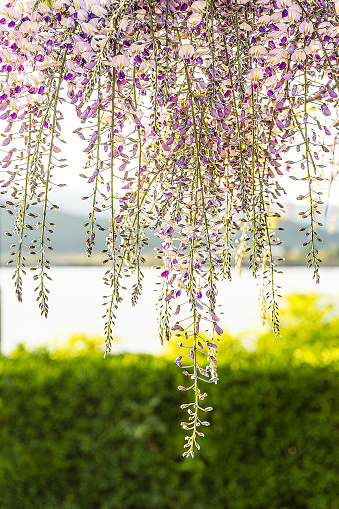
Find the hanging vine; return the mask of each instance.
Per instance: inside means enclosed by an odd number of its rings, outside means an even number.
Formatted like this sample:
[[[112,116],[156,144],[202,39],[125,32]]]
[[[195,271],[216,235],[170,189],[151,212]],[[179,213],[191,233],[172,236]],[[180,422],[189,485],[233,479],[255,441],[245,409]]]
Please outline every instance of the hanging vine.
[[[279,326],[276,246],[282,242],[277,238],[275,222],[283,213],[281,180],[287,172],[292,179],[306,182],[306,193],[298,198],[308,201],[302,217],[310,222],[302,231],[306,232],[307,262],[319,283],[318,216],[321,197],[313,182],[322,180],[317,146],[329,151],[320,140],[320,131],[334,135],[336,124],[331,112],[338,106],[339,2],[284,0],[207,0],[168,0],[161,2],[150,0],[58,0],[50,3],[13,0],[1,8],[0,119],[7,123],[3,130],[1,194],[8,194],[5,207],[14,218],[12,253],[10,263],[17,263],[13,277],[18,300],[22,301],[22,277],[25,273],[25,250],[37,258],[36,275],[39,306],[43,315],[48,314],[48,292],[46,285],[50,264],[46,255],[54,225],[48,221],[48,210],[58,207],[49,201],[51,186],[56,185],[52,173],[57,170],[63,101],[73,105],[80,125],[73,132],[86,142],[87,161],[83,176],[92,187],[89,217],[86,251],[90,257],[94,245],[96,229],[103,230],[97,219],[101,210],[109,210],[110,222],[105,246],[107,270],[104,279],[109,294],[104,297],[106,353],[111,351],[116,313],[123,296],[125,277],[135,277],[131,305],[135,305],[142,291],[144,248],[148,244],[147,229],[154,230],[161,243],[157,256],[160,261],[159,334],[162,342],[177,336],[184,353],[175,360],[189,382],[178,389],[192,392],[192,402],[181,405],[188,410],[188,421],[181,424],[187,433],[184,456],[193,456],[203,434],[201,427],[210,424],[200,416],[212,408],[203,406],[205,383],[217,383],[217,349],[222,331],[216,311],[220,278],[231,280],[232,261],[240,268],[246,255],[254,276],[262,279],[260,294],[262,314],[270,310],[273,332],[279,335]],[[43,207],[40,215],[29,210],[34,204]],[[29,239],[34,230],[40,230],[40,239]],[[309,113],[316,107],[316,118]],[[39,219],[35,225],[28,220]]]

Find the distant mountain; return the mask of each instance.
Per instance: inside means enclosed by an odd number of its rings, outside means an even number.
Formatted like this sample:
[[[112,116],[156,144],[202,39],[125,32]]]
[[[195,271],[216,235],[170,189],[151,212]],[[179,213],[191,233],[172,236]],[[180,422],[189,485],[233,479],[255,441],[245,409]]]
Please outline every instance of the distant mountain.
[[[60,210],[53,210],[48,212],[48,220],[57,226],[52,227],[54,234],[50,236],[55,253],[79,253],[85,251],[86,235],[87,228],[84,228],[84,224],[87,222],[85,216],[83,217],[63,212]],[[8,214],[1,208],[1,232],[13,232],[13,226],[14,216]],[[95,251],[98,252],[105,247],[106,232],[96,231]],[[15,241],[15,237],[9,237],[2,234],[0,240],[1,246],[0,253],[7,253],[11,244]],[[34,230],[30,232],[30,239],[36,238],[40,233]],[[98,223],[107,228],[108,224],[107,218]],[[26,223],[34,225],[34,220],[31,219]]]
[[[309,222],[307,219],[303,220],[301,219],[299,223],[288,220],[287,221],[281,220],[277,226],[280,227],[285,228],[285,230],[276,232],[276,236],[285,243],[283,245],[285,250],[295,249],[301,246],[307,239],[304,235],[308,229]],[[318,237],[324,242],[317,245],[321,246],[317,249],[327,249],[335,247],[339,247],[339,232],[329,233],[327,227],[318,227],[316,230]],[[306,228],[305,232],[300,232],[299,229],[304,227]]]
[[[48,220],[55,223],[54,234],[50,236],[54,250],[54,255],[85,254],[86,230],[89,228],[84,228],[84,224],[88,221],[86,217],[65,212],[61,210],[53,210],[48,213]],[[276,236],[285,242],[282,246],[284,251],[300,249],[302,253],[306,250],[300,247],[305,240],[304,233],[298,231],[300,227],[308,225],[308,219],[304,220],[300,218],[300,222],[296,222],[289,219],[281,218],[277,224],[277,227],[285,228],[285,231],[276,231]],[[2,234],[5,232],[12,232],[13,228],[14,216],[7,214],[4,209],[0,209],[1,222],[0,227],[1,234],[0,239],[0,252],[2,255],[2,260],[8,259],[8,255],[11,244],[15,242],[15,237],[9,237]],[[333,228],[333,215],[329,214],[324,227],[318,227],[318,236],[323,240],[323,244],[319,244],[319,249],[334,250],[337,254],[339,251],[339,233],[337,225],[335,220],[334,226],[336,230],[334,233],[328,233],[332,218],[332,230]],[[106,232],[96,230],[95,246],[93,250],[94,254],[105,248]],[[154,247],[160,247],[161,242],[149,229],[146,234],[149,238],[149,246],[147,249],[150,253],[154,253]],[[102,227],[107,228],[109,224],[107,216],[98,214],[97,220]],[[295,207],[293,211],[289,210],[286,216],[295,218],[299,217]],[[38,237],[39,233],[34,230],[29,232],[31,240]],[[34,225],[36,220],[29,220],[28,223]]]

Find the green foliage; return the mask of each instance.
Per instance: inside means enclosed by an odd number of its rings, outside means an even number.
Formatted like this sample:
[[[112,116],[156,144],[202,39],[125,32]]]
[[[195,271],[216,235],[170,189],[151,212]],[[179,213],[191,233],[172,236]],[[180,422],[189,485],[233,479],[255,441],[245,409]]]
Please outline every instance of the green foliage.
[[[326,364],[339,360],[339,319],[335,312],[334,304],[322,303],[320,297],[314,294],[294,294],[289,297],[287,304],[281,311],[281,326],[282,332],[281,337],[273,339],[272,333],[264,333],[259,336],[257,344],[257,354],[262,358],[268,358],[270,363],[275,356],[279,363],[284,362],[296,364],[303,362],[316,365]]]
[[[338,311],[332,303],[324,302],[317,294],[293,294],[286,298],[280,312],[281,322],[281,336],[275,337],[270,328],[262,328],[256,336],[251,333],[242,333],[237,336],[231,336],[226,332],[222,335],[221,340],[218,344],[218,362],[234,362],[235,366],[246,365],[250,360],[255,358],[257,362],[277,363],[279,365],[286,363],[296,365],[304,362],[315,365],[325,365],[339,360],[339,322]],[[181,348],[173,341],[166,344],[164,348],[164,354],[166,358],[172,359],[182,354]],[[249,352],[245,347],[249,343],[253,346]]]
[[[17,508],[97,508],[160,507],[163,499],[162,486],[165,482],[166,467],[163,463],[166,452],[166,437],[171,430],[167,418],[167,402],[173,417],[180,418],[172,395],[175,384],[175,368],[160,360],[134,356],[114,357],[103,360],[102,355],[78,356],[71,359],[54,358],[46,352],[29,354],[23,348],[11,359],[2,358],[1,363],[1,389],[0,443],[3,444],[0,467],[0,508]],[[162,371],[166,371],[165,383],[160,378]],[[161,388],[159,394],[156,389],[158,382]]]
[[[268,335],[260,336],[256,352],[246,352],[238,341],[228,338],[220,367],[218,385],[207,386],[208,402],[216,409],[209,415],[213,429],[205,429],[204,447],[193,460],[183,460],[180,449],[184,438],[177,421],[185,415],[177,406],[185,402],[185,392],[173,391],[174,386],[185,383],[180,370],[167,359],[148,356],[125,355],[102,357],[98,341],[75,337],[68,348],[51,352],[44,350],[28,353],[23,346],[9,357],[0,357],[0,509],[7,509],[175,509],[189,506],[201,509],[339,509],[338,473],[339,469],[339,384],[338,369],[331,360],[338,344],[339,324],[329,308],[318,308],[313,297],[292,297],[290,310],[284,314],[283,339],[269,339]],[[299,341],[299,351],[312,353],[317,359],[294,355]],[[332,352],[325,363],[322,351]]]

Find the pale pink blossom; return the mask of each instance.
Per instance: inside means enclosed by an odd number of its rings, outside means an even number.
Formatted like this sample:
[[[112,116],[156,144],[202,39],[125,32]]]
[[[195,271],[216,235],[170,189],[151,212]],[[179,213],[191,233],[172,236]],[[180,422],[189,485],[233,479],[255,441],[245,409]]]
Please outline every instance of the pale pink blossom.
[[[194,47],[190,44],[185,44],[181,46],[179,50],[179,57],[182,58],[187,58],[191,57],[194,53]]]
[[[143,21],[144,17],[145,17],[146,11],[145,9],[140,9],[136,11],[135,12],[135,16],[137,20],[142,21]]]
[[[198,12],[197,13],[193,13],[187,20],[187,24],[190,26],[195,26],[199,25],[202,19],[202,14]]]
[[[10,92],[11,88],[8,82],[4,81],[2,81],[1,84],[1,88],[2,88],[4,92]]]
[[[288,55],[286,50],[282,48],[277,48],[279,49],[274,49],[269,52],[269,56],[267,60],[268,63],[272,64],[276,64],[283,61],[286,61]]]
[[[270,20],[270,16],[267,14],[264,15],[258,18],[257,22],[258,26],[262,25],[266,25]]]
[[[276,24],[279,29],[279,31],[278,33],[280,37],[282,33],[283,34],[286,35],[288,33],[288,29],[289,25],[286,23],[281,21],[277,23]]]
[[[282,13],[281,12],[278,12],[274,13],[274,14],[270,16],[270,22],[275,23],[279,22],[280,21],[282,17]]]
[[[71,71],[75,71],[75,69],[76,67],[74,62],[72,61],[66,61],[66,67]]]
[[[103,48],[107,40],[107,37],[105,36],[98,35],[94,36],[91,42],[91,46],[94,51],[96,51],[100,49],[98,48]]]
[[[129,19],[126,17],[125,17],[121,20],[120,25],[120,30],[125,31],[129,23]]]
[[[247,74],[247,78],[253,82],[257,82],[263,78],[264,76],[264,70],[261,68],[254,68]]]
[[[336,35],[333,33],[336,28],[334,28],[332,24],[328,22],[323,22],[318,25],[318,32],[323,36],[332,34],[331,35],[332,37]]]
[[[286,8],[291,6],[292,2],[292,0],[276,0],[277,7],[280,8]]]
[[[79,41],[75,44],[74,49],[75,56],[76,55],[81,55],[83,52],[92,50],[91,49],[91,45],[88,43],[84,41]]]
[[[256,56],[266,55],[267,53],[267,51],[265,47],[261,45],[254,45],[256,46],[252,46],[249,51],[250,54]]]
[[[88,6],[86,1],[84,0],[74,0],[74,7],[78,10],[82,9],[84,10],[88,10]]]
[[[99,1],[101,0],[85,0],[88,6],[88,9],[91,10],[92,10],[92,7],[96,5],[100,5],[101,4],[104,8],[104,5]]]
[[[130,65],[130,61],[129,58],[124,55],[120,54],[112,58],[112,66],[120,70],[129,66]]]
[[[243,30],[248,31],[252,31],[252,28],[248,23],[244,22],[240,24],[239,27]]]
[[[83,9],[79,9],[77,12],[77,18],[80,22],[84,21],[88,19],[88,15],[87,11]]]
[[[137,42],[132,44],[129,49],[132,54],[135,55],[139,55],[142,50],[143,50],[144,46],[142,43]]]
[[[319,44],[312,40],[308,46],[306,46],[305,51],[307,55],[314,55],[318,53],[319,49]]]
[[[294,52],[291,57],[291,60],[295,62],[300,63],[306,59],[306,54],[304,50],[300,49],[295,51]]]
[[[205,57],[209,55],[210,55],[210,48],[206,46],[201,46],[195,50],[195,54],[196,56]]]
[[[14,98],[10,98],[10,108],[14,110],[18,111],[20,107],[20,102],[16,99]]]
[[[12,7],[11,7],[7,9],[7,12],[10,19],[15,21],[21,17],[21,15],[19,11]]]
[[[143,60],[139,66],[139,72],[141,73],[146,69],[147,65],[147,61],[145,60]],[[141,85],[144,89],[144,85],[142,84]]]
[[[39,25],[40,24],[29,21],[26,21],[20,25],[20,30],[23,34],[27,34],[28,32],[31,36],[39,31]]]
[[[107,11],[106,8],[100,5],[92,5],[91,9],[92,13],[99,17],[101,17],[105,15]]]
[[[44,74],[40,71],[35,71],[31,73],[30,73],[29,77],[34,83],[39,84],[44,83],[46,78],[45,78]]]
[[[93,60],[96,54],[95,52],[91,51],[86,51],[82,53],[82,58],[86,61],[88,62]]]
[[[74,22],[73,18],[64,16],[66,17],[62,17],[61,24],[67,29],[71,29],[73,28],[75,23]]]
[[[51,6],[44,2],[40,2],[39,5],[39,12],[44,12],[45,14],[49,14],[51,13],[53,9],[52,10]]]
[[[292,4],[288,9],[288,19],[293,23],[297,22],[301,18],[302,10],[298,4]]]
[[[11,77],[13,81],[13,83],[22,83],[24,80],[24,76],[21,74],[16,74],[12,72],[11,75]]]
[[[303,21],[299,26],[299,31],[304,34],[307,35],[312,34],[313,30],[313,26],[312,22]]]
[[[191,7],[193,12],[198,12],[202,13],[205,11],[206,7],[206,2],[203,0],[198,0],[194,2],[193,2]]]
[[[17,60],[16,56],[13,52],[3,49],[2,50],[1,55],[3,62],[5,62],[9,64],[15,63]]]
[[[86,23],[82,23],[81,27],[84,33],[92,35],[95,35],[98,31],[93,22],[94,21],[93,18],[90,22]]]

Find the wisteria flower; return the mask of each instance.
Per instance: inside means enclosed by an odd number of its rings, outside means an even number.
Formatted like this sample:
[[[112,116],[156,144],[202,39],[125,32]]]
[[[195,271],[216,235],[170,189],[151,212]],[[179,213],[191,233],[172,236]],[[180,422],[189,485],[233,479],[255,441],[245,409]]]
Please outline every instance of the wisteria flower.
[[[313,26],[312,22],[303,21],[299,26],[299,31],[304,34],[307,35],[309,35],[313,33]]]
[[[264,77],[264,70],[261,68],[254,68],[247,74],[247,78],[253,82],[256,83]]]
[[[291,6],[292,4],[292,0],[277,0],[276,3],[278,8],[286,8]]]
[[[202,19],[202,14],[199,12],[195,12],[187,19],[187,23],[188,25],[193,27],[198,25],[201,23]]]
[[[112,66],[120,70],[124,68],[125,68],[129,67],[130,63],[130,59],[124,55],[122,54],[120,54],[112,58]]]
[[[288,19],[293,23],[295,23],[300,20],[302,13],[301,7],[297,4],[295,4],[293,3],[288,9]]]
[[[191,8],[194,13],[203,13],[206,9],[206,4],[205,0],[197,0],[192,3]]]
[[[83,9],[79,9],[77,12],[77,20],[87,22],[89,17],[87,11]]]
[[[304,50],[300,49],[296,50],[295,50],[291,57],[291,60],[295,62],[301,63],[302,62],[306,59],[306,54]]]
[[[255,45],[250,48],[249,53],[254,56],[262,56],[267,54],[267,49],[262,45]]]
[[[274,49],[269,52],[269,57],[268,55],[267,62],[270,64],[278,64],[284,62],[286,62],[288,58],[288,54],[285,48],[278,48],[278,49]]]
[[[32,35],[38,32],[39,30],[39,24],[34,22],[28,21],[26,21],[20,25],[20,31],[24,34],[30,34]]]
[[[309,45],[305,47],[305,51],[307,55],[314,55],[318,54],[320,47],[318,43],[312,40]]]
[[[80,55],[84,52],[89,51],[91,51],[92,48],[90,43],[81,40],[77,42],[76,43],[74,46],[74,51],[75,55]]]
[[[107,10],[104,6],[95,4],[96,5],[92,5],[91,8],[92,13],[99,17],[101,17],[105,15],[107,11]]]
[[[181,46],[179,50],[179,58],[182,58],[187,59],[193,56],[195,51],[193,46],[190,44],[185,44]]]
[[[96,35],[98,32],[98,26],[97,28],[96,23],[93,19],[88,22],[84,22],[81,26],[83,31],[85,34]]]

